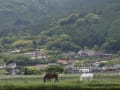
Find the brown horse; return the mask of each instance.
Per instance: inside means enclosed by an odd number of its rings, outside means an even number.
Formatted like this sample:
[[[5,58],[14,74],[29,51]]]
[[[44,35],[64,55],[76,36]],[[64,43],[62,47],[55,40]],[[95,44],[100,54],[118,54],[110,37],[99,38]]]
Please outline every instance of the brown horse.
[[[45,74],[44,78],[44,82],[48,81],[47,80],[51,82],[51,79],[55,79],[55,82],[58,82],[58,74],[53,73],[55,74],[50,73],[49,74]]]

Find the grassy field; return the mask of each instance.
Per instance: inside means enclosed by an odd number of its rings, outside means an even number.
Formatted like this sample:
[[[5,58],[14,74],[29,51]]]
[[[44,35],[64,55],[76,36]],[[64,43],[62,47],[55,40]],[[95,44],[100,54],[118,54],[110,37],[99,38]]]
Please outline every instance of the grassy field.
[[[118,75],[110,75],[112,76],[105,74],[101,74],[103,75],[97,74],[96,74],[94,78],[92,79],[94,80],[88,81],[89,80],[83,81],[79,81],[79,75],[68,75],[60,76],[59,78],[59,82],[57,83],[53,82],[55,81],[44,83],[43,80],[43,76],[33,76],[35,75],[31,76],[0,76],[0,90],[62,90],[60,89],[65,90],[114,90],[112,89],[116,90],[120,90],[120,76]]]

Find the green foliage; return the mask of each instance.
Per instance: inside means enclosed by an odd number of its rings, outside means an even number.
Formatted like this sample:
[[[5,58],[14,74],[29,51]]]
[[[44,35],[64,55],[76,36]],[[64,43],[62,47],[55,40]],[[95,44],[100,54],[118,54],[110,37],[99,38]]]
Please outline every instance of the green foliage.
[[[28,46],[32,44],[32,41],[30,40],[17,40],[19,41],[15,41],[14,44],[13,42],[11,46],[14,47],[23,47]]]
[[[47,73],[62,73],[64,71],[63,67],[59,66],[49,66],[46,70]]]
[[[103,48],[109,52],[113,53],[117,53],[118,49],[119,51],[120,49],[119,45],[120,47],[120,42],[117,41],[117,40],[111,40],[107,41],[107,42],[103,44]]]
[[[85,16],[85,18],[88,22],[95,23],[100,20],[100,18],[97,14],[89,13]]]
[[[24,67],[24,68],[23,72],[24,70],[24,75],[40,75],[41,73],[41,71],[36,69],[35,66],[28,66]]]
[[[90,0],[92,1],[84,0],[74,0],[76,1],[68,0],[1,0],[0,3],[0,39],[0,48],[4,48],[7,49],[19,47],[30,48],[35,48],[33,47],[40,48],[44,48],[52,50],[55,49],[63,51],[77,51],[82,48],[83,49],[86,45],[88,48],[92,48],[96,45],[101,48],[102,46],[107,52],[114,53],[120,51],[120,38],[119,40],[120,34],[120,29],[119,31],[120,25],[120,15],[119,17],[120,11],[120,1],[118,0]],[[34,39],[37,43],[37,46],[32,42]],[[1,50],[1,52],[5,51],[6,50]]]
[[[37,62],[35,62],[30,58],[26,56],[22,55],[14,54],[4,54],[0,55],[0,56],[3,60],[4,62],[9,63],[13,63],[14,62],[18,65],[24,65],[22,66],[27,65],[33,65]]]
[[[52,50],[58,49],[59,50],[63,51],[74,50],[72,51],[77,50],[80,48],[80,47],[72,42],[71,39],[71,37],[70,36],[66,34],[63,34],[59,36],[54,36],[51,38],[49,40],[46,44],[46,47],[45,48],[49,50],[49,49]]]
[[[74,24],[76,20],[77,19],[79,14],[73,14],[69,16],[60,20],[59,23],[61,25]]]
[[[34,69],[32,68],[33,69],[26,67],[24,69],[24,75],[37,75],[41,74],[41,71],[39,70]]]
[[[34,39],[32,42],[32,46],[34,50],[35,49],[37,48],[37,43]]]
[[[0,84],[0,90],[68,90],[66,89],[71,90],[119,90],[120,88],[119,80],[119,76],[117,75],[109,76],[109,75],[105,73],[106,74],[95,74],[95,78],[91,81],[88,81],[88,80],[80,82],[78,81],[79,75],[75,76],[77,75],[67,75],[60,77],[60,79],[59,83],[50,82],[46,83],[43,83],[43,76],[36,76],[32,75],[28,76],[19,76],[21,77],[10,76],[10,78],[8,78],[4,76],[3,77]]]
[[[100,47],[96,45],[94,45],[93,50],[98,51],[100,50]]]

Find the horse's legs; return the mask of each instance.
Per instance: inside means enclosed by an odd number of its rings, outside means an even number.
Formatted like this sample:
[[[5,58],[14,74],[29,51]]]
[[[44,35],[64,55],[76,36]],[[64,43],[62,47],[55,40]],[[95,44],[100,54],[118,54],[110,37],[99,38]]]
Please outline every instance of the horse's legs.
[[[49,79],[49,80],[51,84],[51,79]]]
[[[51,79],[49,78],[47,78],[47,81],[51,82]]]
[[[46,83],[46,81],[50,81],[51,83],[51,79],[49,78],[44,78],[44,82]]]
[[[44,78],[44,82],[46,82],[46,78]]]
[[[55,78],[55,82],[58,82],[59,81],[58,78]]]

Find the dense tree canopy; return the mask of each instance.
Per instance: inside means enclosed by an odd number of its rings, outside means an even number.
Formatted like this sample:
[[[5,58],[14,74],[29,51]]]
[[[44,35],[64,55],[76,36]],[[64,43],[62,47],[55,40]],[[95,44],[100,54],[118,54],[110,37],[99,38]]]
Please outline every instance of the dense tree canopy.
[[[110,53],[116,53],[120,50],[119,46],[120,46],[120,14],[120,0],[68,0],[0,0],[0,46],[1,50],[0,51],[3,49],[8,49],[21,47],[28,48],[43,48],[52,50],[57,49],[55,50],[66,51],[77,51],[86,47],[90,48],[94,48],[95,45],[100,48]]]

